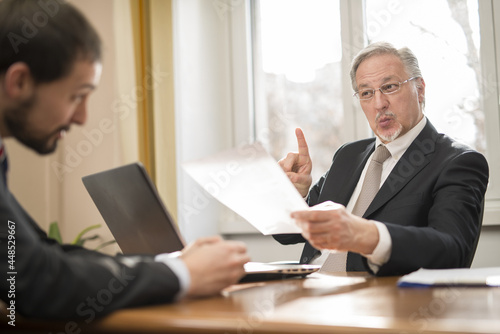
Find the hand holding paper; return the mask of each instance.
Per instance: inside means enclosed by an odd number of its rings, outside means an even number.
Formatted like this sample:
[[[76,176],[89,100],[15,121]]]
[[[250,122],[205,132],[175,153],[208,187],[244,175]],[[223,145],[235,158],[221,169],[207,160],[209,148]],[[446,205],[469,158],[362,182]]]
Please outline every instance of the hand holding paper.
[[[305,210],[309,207],[286,175],[276,162],[265,150],[259,142],[227,151],[205,158],[187,163],[183,165],[187,173],[211,195],[245,219],[265,235],[288,233],[302,233],[290,215],[292,211]]]

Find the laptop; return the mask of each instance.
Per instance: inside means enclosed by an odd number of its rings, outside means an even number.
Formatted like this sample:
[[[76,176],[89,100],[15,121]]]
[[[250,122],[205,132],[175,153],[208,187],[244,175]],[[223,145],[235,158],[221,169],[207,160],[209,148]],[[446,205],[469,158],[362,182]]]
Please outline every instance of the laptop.
[[[138,162],[83,177],[82,181],[103,218],[124,254],[152,254],[169,253],[179,251],[184,248],[185,243],[177,226],[161,199],[155,187],[143,165]],[[245,265],[246,274],[239,282],[248,282],[296,277],[302,277],[319,270],[320,266],[303,264],[250,262]]]

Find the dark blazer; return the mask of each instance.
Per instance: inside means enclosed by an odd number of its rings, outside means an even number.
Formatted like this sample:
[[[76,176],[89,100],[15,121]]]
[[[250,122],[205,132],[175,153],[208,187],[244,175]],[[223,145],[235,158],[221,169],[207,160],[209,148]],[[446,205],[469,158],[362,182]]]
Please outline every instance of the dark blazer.
[[[363,217],[385,223],[392,239],[392,251],[388,262],[380,267],[376,275],[402,275],[422,268],[457,268],[467,266],[475,240],[480,230],[480,220],[483,201],[488,182],[488,165],[483,155],[438,132],[427,119],[427,124],[397,163],[372,202]],[[330,200],[347,206],[365,165],[375,146],[375,137],[343,145],[336,153],[330,169],[310,190],[308,200],[310,206]],[[319,251],[313,248],[300,234],[273,236],[283,244],[306,242],[300,261],[307,264]],[[358,254],[348,252],[347,271],[371,271],[365,258]]]
[[[120,256],[114,257],[74,246],[61,246],[45,234],[22,208],[0,178],[0,298],[9,306],[14,299],[16,311],[25,316],[43,318],[67,319],[72,318],[88,323],[96,317],[101,316],[120,308],[171,301],[179,290],[178,278],[165,264],[154,262],[152,256]],[[10,257],[8,251],[13,255],[15,246],[15,255]],[[15,281],[15,285],[10,285],[11,281]],[[15,279],[7,281],[11,276]],[[12,275],[8,272],[17,273]]]

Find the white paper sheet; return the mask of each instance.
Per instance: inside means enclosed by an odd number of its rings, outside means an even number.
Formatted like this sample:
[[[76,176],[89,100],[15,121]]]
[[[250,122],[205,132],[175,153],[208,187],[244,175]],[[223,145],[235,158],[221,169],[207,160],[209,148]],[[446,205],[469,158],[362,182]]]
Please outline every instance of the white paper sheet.
[[[489,267],[487,268],[474,268],[470,269],[466,268],[452,269],[421,269],[401,277],[398,281],[398,286],[405,287],[436,286],[464,285],[465,286],[471,285],[488,286],[500,286],[500,267]]]
[[[265,235],[288,233],[300,233],[301,231],[290,216],[291,212],[308,208],[307,204],[274,159],[265,150],[260,143],[256,143],[229,150],[206,158],[182,164],[187,173],[211,195],[245,219]]]

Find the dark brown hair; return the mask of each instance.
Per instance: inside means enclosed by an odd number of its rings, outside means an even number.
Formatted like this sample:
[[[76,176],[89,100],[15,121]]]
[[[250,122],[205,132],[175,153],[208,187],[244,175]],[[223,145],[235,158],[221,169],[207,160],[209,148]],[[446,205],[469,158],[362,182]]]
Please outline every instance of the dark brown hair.
[[[92,62],[101,61],[102,54],[100,37],[84,15],[72,5],[62,0],[2,0],[0,4],[0,76],[13,64],[17,62],[23,62],[28,65],[35,82],[40,83],[53,81],[64,77],[69,74],[76,60],[88,60]]]

